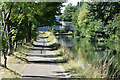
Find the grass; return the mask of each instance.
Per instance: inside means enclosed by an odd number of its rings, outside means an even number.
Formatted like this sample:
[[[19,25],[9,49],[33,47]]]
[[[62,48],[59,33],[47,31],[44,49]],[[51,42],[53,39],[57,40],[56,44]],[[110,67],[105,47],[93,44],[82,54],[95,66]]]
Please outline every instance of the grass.
[[[27,53],[31,50],[29,49],[31,46],[30,47],[27,45],[22,46],[18,45],[18,47],[16,51],[17,52],[15,52],[9,56],[7,56],[7,68],[5,68],[3,64],[4,62],[4,60],[2,56],[1,59],[1,67],[0,65],[1,69],[1,76],[2,74],[1,78],[20,78],[23,70],[24,69],[24,65],[28,63],[27,62],[26,55],[27,57],[26,53]]]
[[[49,46],[54,50],[58,50],[59,49],[61,45],[58,43],[54,43]]]
[[[106,65],[101,65],[98,63],[90,64],[83,58],[85,57],[80,56],[80,55],[84,55],[88,53],[81,53],[79,50],[78,54],[81,54],[78,56],[81,62],[80,63],[75,60],[72,54],[73,54],[69,49],[61,45],[58,49],[54,50],[55,54],[56,57],[61,66],[64,68],[65,72],[67,72],[70,77],[73,78],[102,78],[106,77],[105,78],[107,77],[107,72],[106,72],[107,70],[105,69],[109,69],[109,64],[107,65],[104,63],[106,63],[106,59],[104,60],[105,62],[103,63]],[[59,43],[58,42],[56,38],[53,34],[52,32],[46,32],[45,31],[44,36],[49,38],[47,38],[47,42],[48,40],[50,45],[55,44]],[[83,64],[85,67],[84,69],[82,66]],[[113,76],[115,75],[111,75],[111,77]],[[108,68],[106,68],[107,66]]]
[[[60,63],[60,65],[64,68],[65,72],[67,72],[70,77],[79,78],[77,77],[81,78],[84,78],[85,76],[86,75],[82,75],[81,72],[83,71],[79,65],[74,59],[73,61],[73,57],[70,50],[69,49],[64,47],[61,45],[60,44],[59,48],[58,48],[55,50],[54,51],[55,55],[57,59],[58,63]],[[57,46],[54,44],[58,44],[58,42],[56,38],[53,34],[52,32],[45,32],[44,35],[45,37],[49,37],[47,39],[48,42],[49,40],[49,44],[52,45]]]
[[[71,78],[100,78],[106,76],[106,73],[105,75],[101,74],[101,70],[105,69],[103,68],[98,66],[98,68],[96,65],[96,67],[91,64],[90,64],[86,61],[85,60],[82,56],[78,56],[81,62],[79,63],[80,62],[76,62],[78,61],[74,59],[73,54],[69,49],[61,45],[58,49],[54,50],[56,58],[57,58],[57,60],[64,69],[68,74]],[[44,36],[49,38],[47,38],[47,42],[48,40],[50,45],[55,44],[59,43],[58,42],[56,38],[53,34],[52,32],[46,32],[45,31]],[[79,50],[78,54],[84,55],[87,53],[81,53]],[[94,64],[97,65],[97,63]],[[83,67],[84,64],[84,69]],[[105,70],[104,71],[105,73]]]
[[[70,31],[69,30],[67,34],[72,34],[74,33]]]
[[[45,32],[44,35],[46,37],[48,37],[47,40],[49,43],[49,45],[51,45],[55,43],[58,43],[57,39],[55,37],[52,32]],[[43,33],[41,32],[40,32],[41,34]]]
[[[68,62],[63,64],[63,66],[66,71],[67,72],[68,72],[71,78],[85,78],[86,76],[82,74],[81,74],[83,70],[82,69],[78,64],[77,62],[73,60],[69,60]]]
[[[31,43],[25,43],[25,44],[23,44],[22,46],[19,47],[23,47],[26,48],[25,50],[27,50],[30,49],[34,47]],[[35,41],[32,42],[35,43]],[[18,50],[21,50],[22,48]],[[24,49],[23,50],[24,50]]]

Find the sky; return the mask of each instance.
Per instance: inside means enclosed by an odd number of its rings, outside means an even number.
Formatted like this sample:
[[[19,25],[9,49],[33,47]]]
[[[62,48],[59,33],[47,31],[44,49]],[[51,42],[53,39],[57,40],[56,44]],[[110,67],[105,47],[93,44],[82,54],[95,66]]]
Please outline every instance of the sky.
[[[68,1],[69,2],[65,3],[62,4],[67,6],[70,2],[71,4],[72,2],[73,6],[78,4],[76,3],[80,1],[81,0],[68,0]],[[63,12],[65,9],[65,7],[63,7],[61,11],[63,14]]]

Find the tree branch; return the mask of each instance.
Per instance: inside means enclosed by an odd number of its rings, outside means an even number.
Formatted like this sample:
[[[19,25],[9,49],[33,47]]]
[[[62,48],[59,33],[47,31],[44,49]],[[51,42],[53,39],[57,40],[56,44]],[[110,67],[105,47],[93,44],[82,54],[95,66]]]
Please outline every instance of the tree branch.
[[[13,4],[11,4],[9,12],[7,19],[7,22],[9,20],[11,13],[11,9],[12,11]]]

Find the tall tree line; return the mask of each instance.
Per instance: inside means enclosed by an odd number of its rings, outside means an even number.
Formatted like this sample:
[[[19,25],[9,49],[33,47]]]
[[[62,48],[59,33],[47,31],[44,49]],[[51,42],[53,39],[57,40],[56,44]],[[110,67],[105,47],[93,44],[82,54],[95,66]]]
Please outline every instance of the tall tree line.
[[[98,41],[98,39],[101,40],[106,40],[115,42],[120,40],[119,31],[120,31],[119,27],[119,23],[120,7],[120,3],[118,2],[93,2],[91,3],[82,3],[72,16],[72,20],[75,32],[75,36],[89,37],[92,41]]]
[[[39,25],[40,26],[49,25],[50,26],[56,23],[55,15],[60,13],[60,8],[62,5],[62,3],[60,2],[55,2],[57,3],[51,2],[37,2],[39,3],[31,2],[20,2],[22,3],[14,2],[4,2],[6,3],[2,3],[2,53],[4,56],[4,63],[6,68],[7,64],[6,66],[7,59],[7,55],[12,54],[13,52],[17,47],[18,42],[22,44],[23,43],[27,43],[27,42],[31,43],[32,38],[33,39],[35,40],[38,34],[38,33],[37,29]]]

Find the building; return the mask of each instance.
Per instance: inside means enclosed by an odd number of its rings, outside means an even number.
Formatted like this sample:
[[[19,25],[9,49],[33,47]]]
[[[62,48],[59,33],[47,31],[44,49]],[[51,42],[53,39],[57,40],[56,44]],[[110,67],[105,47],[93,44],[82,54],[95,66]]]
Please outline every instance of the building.
[[[73,32],[73,29],[72,22],[66,21],[62,21],[59,23],[61,23],[63,28],[65,28],[65,30],[72,30]]]

